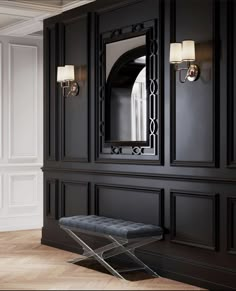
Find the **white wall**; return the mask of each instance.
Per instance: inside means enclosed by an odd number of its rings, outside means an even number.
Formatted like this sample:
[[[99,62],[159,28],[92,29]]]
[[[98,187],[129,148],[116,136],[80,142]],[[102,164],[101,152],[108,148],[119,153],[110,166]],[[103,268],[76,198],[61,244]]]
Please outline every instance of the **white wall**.
[[[0,37],[0,231],[40,228],[43,222],[43,190],[42,173],[40,169],[43,163],[43,40],[9,37]]]

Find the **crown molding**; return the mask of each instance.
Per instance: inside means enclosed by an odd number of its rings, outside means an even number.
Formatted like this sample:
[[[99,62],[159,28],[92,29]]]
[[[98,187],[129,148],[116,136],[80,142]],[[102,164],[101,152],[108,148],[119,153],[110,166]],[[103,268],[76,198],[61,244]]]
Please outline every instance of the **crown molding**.
[[[38,21],[34,19],[33,19],[26,21],[22,21],[10,26],[4,28],[0,30],[0,35],[5,36],[15,36],[22,37],[27,36],[27,35],[43,29],[43,23],[42,21]]]
[[[55,13],[61,13],[68,10],[96,1],[97,0],[76,0],[70,3],[66,4],[61,7],[49,5],[50,1],[45,2],[48,4],[29,3],[21,2],[8,1],[4,0],[0,0],[0,8],[5,7],[23,10],[44,11]]]
[[[10,36],[27,37],[31,34],[35,32],[39,31],[43,29],[43,20],[50,17],[60,14],[66,11],[95,1],[96,0],[76,0],[72,2],[61,7],[58,7],[50,5],[50,1],[45,2],[48,4],[43,4],[19,2],[0,0],[0,14],[12,16],[20,19],[13,24],[8,25],[0,29],[0,35],[5,36]],[[34,16],[30,17],[31,12]],[[40,36],[36,38],[41,38]]]
[[[32,3],[18,2],[12,1],[0,0],[0,6],[1,8],[4,7],[12,8],[20,10],[31,10],[36,11],[34,10],[41,11],[54,12],[58,11],[59,14],[62,10],[62,8],[53,6],[48,4],[44,5],[35,3]],[[50,3],[48,0],[47,3]]]
[[[64,12],[78,7],[81,6],[91,3],[97,0],[81,0],[79,1],[77,0],[63,6],[62,8],[62,12]]]

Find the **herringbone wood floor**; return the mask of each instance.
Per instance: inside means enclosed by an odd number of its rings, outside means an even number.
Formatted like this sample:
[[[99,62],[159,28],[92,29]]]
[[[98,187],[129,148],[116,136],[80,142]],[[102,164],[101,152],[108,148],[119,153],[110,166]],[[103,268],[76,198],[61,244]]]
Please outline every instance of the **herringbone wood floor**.
[[[84,267],[67,263],[67,260],[74,258],[78,256],[72,253],[49,247],[40,244],[41,233],[38,229],[31,231],[25,231],[0,233],[0,289],[3,290],[200,290],[200,288],[173,281],[163,278],[152,278],[140,279],[139,274],[134,274],[136,277],[134,281],[123,282],[115,278],[108,274]]]

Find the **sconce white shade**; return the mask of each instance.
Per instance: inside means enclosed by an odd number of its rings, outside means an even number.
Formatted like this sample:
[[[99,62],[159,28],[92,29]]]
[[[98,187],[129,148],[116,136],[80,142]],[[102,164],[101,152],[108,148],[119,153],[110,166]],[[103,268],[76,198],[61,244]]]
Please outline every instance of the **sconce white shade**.
[[[75,70],[73,65],[66,65],[65,68],[64,76],[64,80],[69,81],[74,81],[75,79]]]
[[[60,67],[57,68],[57,82],[64,82],[65,78],[64,79],[65,71],[65,67],[60,66]]]
[[[181,63],[182,61],[182,44],[180,43],[171,43],[170,46],[170,63],[176,64],[177,63]]]
[[[195,42],[191,40],[186,40],[182,42],[182,60],[185,61],[195,61]]]

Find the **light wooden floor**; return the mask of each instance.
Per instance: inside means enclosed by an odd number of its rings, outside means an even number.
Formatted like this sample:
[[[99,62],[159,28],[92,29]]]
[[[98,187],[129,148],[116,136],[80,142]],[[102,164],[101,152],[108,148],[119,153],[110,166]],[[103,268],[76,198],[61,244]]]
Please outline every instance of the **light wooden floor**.
[[[3,290],[123,290],[201,290],[200,288],[173,281],[163,278],[154,278],[142,279],[138,276],[136,281],[131,281],[123,282],[111,276],[111,275],[76,265],[70,264],[65,261],[74,258],[78,255],[42,245],[40,243],[41,232],[37,230],[32,231],[25,231],[0,233],[0,289]]]

